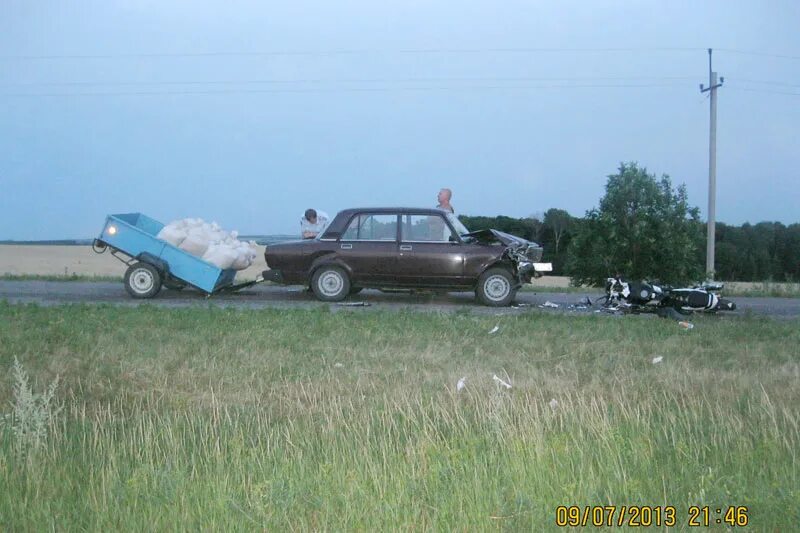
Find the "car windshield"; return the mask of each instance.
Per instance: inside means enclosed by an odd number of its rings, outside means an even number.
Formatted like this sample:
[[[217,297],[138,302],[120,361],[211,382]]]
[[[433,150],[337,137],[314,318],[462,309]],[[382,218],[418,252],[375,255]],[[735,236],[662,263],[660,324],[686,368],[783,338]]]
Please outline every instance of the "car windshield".
[[[453,213],[449,213],[445,215],[455,230],[459,235],[463,235],[469,233],[469,231]]]

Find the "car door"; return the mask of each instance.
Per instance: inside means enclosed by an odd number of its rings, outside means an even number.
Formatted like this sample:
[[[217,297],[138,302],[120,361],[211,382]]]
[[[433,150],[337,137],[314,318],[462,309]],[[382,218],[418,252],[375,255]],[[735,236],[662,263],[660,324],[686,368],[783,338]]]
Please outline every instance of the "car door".
[[[338,242],[337,256],[352,270],[352,281],[354,285],[363,284],[374,285],[388,282],[392,280],[395,273],[398,248],[398,214],[374,213],[365,212],[354,215]]]
[[[400,284],[410,286],[459,286],[464,284],[464,250],[460,240],[444,217],[438,214],[405,214],[401,216],[399,252],[397,263],[398,280]]]

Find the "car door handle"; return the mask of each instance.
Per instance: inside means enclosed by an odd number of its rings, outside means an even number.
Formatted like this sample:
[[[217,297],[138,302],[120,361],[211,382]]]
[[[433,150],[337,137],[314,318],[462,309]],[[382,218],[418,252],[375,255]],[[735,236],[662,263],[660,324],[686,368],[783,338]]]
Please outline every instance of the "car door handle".
[[[352,249],[352,244],[341,244],[341,249],[345,249],[347,250]]]
[[[411,251],[412,249],[412,245],[400,245],[399,249],[401,250],[399,251]]]

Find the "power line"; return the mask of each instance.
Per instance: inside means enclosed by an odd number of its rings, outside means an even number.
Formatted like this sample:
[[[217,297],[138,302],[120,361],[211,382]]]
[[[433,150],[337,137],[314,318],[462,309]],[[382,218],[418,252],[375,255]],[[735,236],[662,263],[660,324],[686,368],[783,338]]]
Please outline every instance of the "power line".
[[[228,94],[263,94],[274,93],[295,94],[316,93],[407,92],[429,92],[445,90],[518,90],[602,88],[649,88],[684,87],[684,84],[672,84],[657,83],[653,84],[571,84],[529,85],[462,85],[415,87],[372,87],[350,88],[315,88],[259,89],[237,89],[164,91],[74,92],[42,93],[33,92],[23,93],[0,93],[0,96],[12,97],[65,96],[122,96],[175,95],[205,95]]]
[[[507,48],[427,48],[388,50],[345,49],[334,50],[284,51],[256,51],[252,52],[240,51],[176,52],[102,54],[54,54],[8,55],[0,56],[4,60],[38,60],[150,58],[192,58],[215,57],[258,57],[281,56],[324,56],[347,55],[424,54],[465,54],[488,53],[642,53],[665,52],[694,52],[706,49],[697,47],[640,47],[568,48],[529,47]]]
[[[665,53],[706,51],[704,47],[601,47],[597,48],[583,47],[488,47],[484,48],[414,48],[390,50],[348,49],[324,50],[284,50],[262,51],[218,51],[196,52],[145,52],[106,54],[32,54],[0,55],[0,60],[72,60],[190,58],[245,57],[301,56],[317,57],[351,55],[381,55],[394,54],[398,55],[429,54],[477,54],[492,53],[499,54],[562,53]],[[793,60],[800,60],[800,55],[785,54],[732,48],[715,48],[718,52]]]
[[[800,96],[800,92],[777,91],[773,90],[765,89],[758,89],[742,87],[731,86],[730,89],[741,91],[758,93],[773,94],[783,95]]]
[[[668,76],[648,77],[644,76],[622,77],[598,77],[589,76],[583,77],[552,78],[548,77],[448,77],[384,78],[319,79],[272,79],[250,80],[198,80],[138,81],[88,81],[0,83],[0,87],[78,86],[161,86],[184,85],[247,85],[270,84],[305,84],[368,83],[372,84],[391,83],[429,83],[452,82],[524,82],[537,81],[561,82],[626,81],[663,81],[692,80],[692,76]]]
[[[762,80],[756,80],[741,78],[737,78],[728,81],[732,81],[735,83],[741,82],[746,83],[758,84],[767,85],[774,85],[788,87],[800,87],[800,84],[787,83],[778,81]]]
[[[771,53],[758,51],[736,49],[724,48],[717,48],[714,50],[737,54],[767,57],[795,60],[800,60],[800,56],[792,55]]]

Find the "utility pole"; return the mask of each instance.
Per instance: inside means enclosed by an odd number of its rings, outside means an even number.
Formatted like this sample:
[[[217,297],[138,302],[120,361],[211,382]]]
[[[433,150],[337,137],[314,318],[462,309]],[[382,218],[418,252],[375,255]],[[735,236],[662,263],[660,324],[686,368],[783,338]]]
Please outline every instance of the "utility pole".
[[[709,183],[708,206],[707,239],[706,262],[706,275],[708,280],[713,280],[715,271],[715,208],[716,186],[716,133],[717,111],[717,90],[724,82],[724,77],[720,77],[717,84],[717,72],[712,71],[712,49],[708,48],[709,64],[709,87],[704,88],[704,84],[700,84],[701,93],[710,91],[710,121],[709,144]]]

